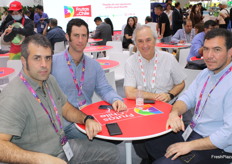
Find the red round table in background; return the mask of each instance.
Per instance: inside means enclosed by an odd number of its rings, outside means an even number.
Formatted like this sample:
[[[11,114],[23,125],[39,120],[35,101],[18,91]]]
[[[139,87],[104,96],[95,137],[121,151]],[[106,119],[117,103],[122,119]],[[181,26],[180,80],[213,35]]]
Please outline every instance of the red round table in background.
[[[203,57],[199,58],[195,56],[193,57],[192,58],[191,56],[190,61],[201,60],[203,59]]]
[[[190,44],[173,44],[175,45],[170,44],[160,43],[156,43],[156,47],[165,48],[185,48],[190,47]]]
[[[0,78],[4,78],[8,76],[14,72],[15,70],[13,68],[5,67],[0,67]]]
[[[100,59],[95,60],[98,61],[104,71],[105,70],[110,69],[115,67],[119,65],[119,62],[112,60]]]
[[[100,52],[108,50],[114,48],[112,46],[100,45],[96,46],[90,46],[85,48],[84,51],[85,52]]]
[[[102,41],[104,39],[97,39],[89,38],[88,41],[88,43],[94,43]]]

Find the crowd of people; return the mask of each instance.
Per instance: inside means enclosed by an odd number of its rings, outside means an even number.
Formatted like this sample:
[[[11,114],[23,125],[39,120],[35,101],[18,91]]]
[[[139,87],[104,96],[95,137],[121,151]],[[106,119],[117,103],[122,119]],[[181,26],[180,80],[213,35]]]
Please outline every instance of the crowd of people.
[[[37,6],[37,11],[34,15],[34,22],[22,10],[22,4],[17,1],[12,1],[8,10],[12,19],[7,23],[3,32],[3,39],[7,42],[11,41],[11,47],[10,54],[16,52],[10,59],[20,59],[23,66],[21,71],[3,90],[0,95],[0,163],[49,163],[63,164],[68,163],[72,164],[81,163],[117,164],[119,160],[119,151],[116,143],[94,138],[102,129],[101,124],[96,121],[92,115],[87,115],[79,109],[91,104],[94,91],[105,101],[112,105],[113,109],[117,112],[126,111],[127,107],[123,100],[107,81],[103,70],[97,61],[85,55],[84,50],[90,37],[103,39],[98,44],[103,45],[112,40],[113,30],[113,24],[109,18],[103,20],[98,16],[94,20],[97,27],[94,33],[90,34],[88,25],[83,19],[77,18],[71,19],[67,24],[66,33],[59,27],[56,18],[49,19],[42,6]],[[232,156],[232,123],[230,119],[232,115],[231,108],[232,82],[232,33],[223,26],[212,20],[202,22],[202,13],[203,9],[200,4],[192,6],[189,17],[184,20],[179,1],[175,3],[174,9],[168,0],[165,9],[160,5],[155,6],[154,13],[158,16],[155,24],[150,16],[145,17],[145,24],[140,24],[137,17],[129,17],[123,29],[122,47],[127,48],[131,45],[136,46],[136,52],[127,59],[125,66],[124,91],[127,99],[135,99],[138,91],[138,86],[142,86],[144,99],[167,102],[173,105],[166,124],[166,129],[171,128],[172,132],[159,137],[132,142],[136,152],[142,160],[141,164],[179,164],[188,163],[192,164],[205,163],[230,163]],[[187,68],[196,69],[190,61],[191,57],[195,56],[203,59],[206,67],[196,78],[186,91],[181,94],[185,87],[186,75],[176,59],[171,53],[157,49],[156,44],[158,37],[162,42],[183,43],[191,44]],[[56,41],[69,41],[67,49],[59,53],[53,54],[54,45]],[[195,109],[190,124],[185,125],[180,116],[193,108]],[[82,133],[76,127],[74,123],[85,124],[86,135]],[[21,38],[21,43],[15,42],[15,37]],[[16,27],[16,22],[21,24]],[[174,98],[178,98],[173,104]]]

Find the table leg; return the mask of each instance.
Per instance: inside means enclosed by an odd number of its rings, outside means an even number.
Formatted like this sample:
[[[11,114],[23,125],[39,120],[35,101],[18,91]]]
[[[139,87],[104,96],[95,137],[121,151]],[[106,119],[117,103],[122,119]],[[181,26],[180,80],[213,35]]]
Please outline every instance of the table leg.
[[[125,141],[126,155],[126,164],[132,164],[132,150],[131,152],[132,146],[131,148],[132,144],[132,141]]]

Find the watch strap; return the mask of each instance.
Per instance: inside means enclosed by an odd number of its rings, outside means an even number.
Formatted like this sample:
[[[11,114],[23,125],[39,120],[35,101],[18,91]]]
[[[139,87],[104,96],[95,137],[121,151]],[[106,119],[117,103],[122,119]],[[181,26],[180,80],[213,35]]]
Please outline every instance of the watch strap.
[[[168,93],[171,99],[171,100],[175,97],[172,93]]]
[[[87,115],[84,120],[84,125],[88,119],[93,119],[94,121],[94,117],[90,115]]]

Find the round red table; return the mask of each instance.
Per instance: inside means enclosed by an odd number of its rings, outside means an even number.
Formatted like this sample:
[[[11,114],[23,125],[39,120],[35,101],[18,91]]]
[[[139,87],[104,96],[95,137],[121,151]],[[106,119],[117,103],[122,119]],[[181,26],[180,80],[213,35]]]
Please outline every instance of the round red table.
[[[88,41],[88,43],[94,43],[102,41],[104,39],[97,39],[89,38]]]
[[[97,60],[101,66],[103,70],[105,70],[113,68],[119,65],[119,62],[112,60],[101,59],[97,59]]]
[[[170,44],[160,43],[156,43],[156,47],[165,48],[185,48],[190,47],[190,44],[173,44],[175,45]]]
[[[201,60],[203,59],[203,57],[199,58],[195,56],[193,57],[192,58],[191,56],[190,61]]]
[[[0,78],[4,78],[8,76],[14,72],[15,70],[13,68],[5,67],[0,67]]]
[[[114,48],[112,46],[100,45],[96,46],[90,46],[85,48],[84,51],[85,52],[100,52],[108,50]]]

